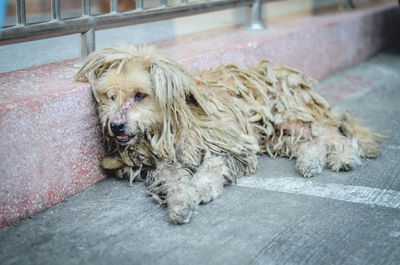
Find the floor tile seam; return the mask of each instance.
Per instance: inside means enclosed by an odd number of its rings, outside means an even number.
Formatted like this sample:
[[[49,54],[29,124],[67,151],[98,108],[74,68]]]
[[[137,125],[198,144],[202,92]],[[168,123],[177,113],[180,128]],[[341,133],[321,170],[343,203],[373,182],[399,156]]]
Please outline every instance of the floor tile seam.
[[[313,182],[312,180],[297,179],[288,177],[276,178],[258,178],[260,177],[248,177],[239,179],[237,186],[272,191],[294,194],[311,196],[348,202],[357,203],[373,206],[391,208],[396,209],[400,209],[400,191],[381,189],[364,186],[346,185],[334,183],[326,183],[322,184]]]

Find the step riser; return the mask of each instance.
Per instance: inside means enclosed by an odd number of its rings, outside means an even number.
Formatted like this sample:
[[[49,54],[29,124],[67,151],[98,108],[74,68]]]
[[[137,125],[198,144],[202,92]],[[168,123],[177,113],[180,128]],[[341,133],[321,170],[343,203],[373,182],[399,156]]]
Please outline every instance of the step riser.
[[[1,200],[1,225],[7,224],[19,218],[28,216],[61,201],[68,196],[75,194],[90,185],[104,178],[98,162],[103,156],[100,133],[98,129],[96,113],[94,109],[90,90],[87,88],[74,91],[70,93],[45,99],[36,98],[28,102],[21,103],[14,107],[0,110],[0,129],[1,141],[0,152],[3,156],[0,171],[2,176],[0,192]]]

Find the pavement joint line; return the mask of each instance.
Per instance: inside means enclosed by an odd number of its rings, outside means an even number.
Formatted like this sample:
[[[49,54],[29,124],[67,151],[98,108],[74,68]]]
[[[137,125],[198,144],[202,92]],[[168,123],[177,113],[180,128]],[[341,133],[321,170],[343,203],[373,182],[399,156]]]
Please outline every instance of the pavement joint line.
[[[388,150],[389,149],[393,149],[398,150],[400,149],[400,146],[396,145],[387,145]]]
[[[313,183],[313,181],[308,179],[296,179],[288,177],[275,177],[271,178],[250,176],[239,179],[237,185],[241,187],[255,188],[273,191],[296,194],[306,195],[343,201],[391,208],[400,209],[400,191],[382,189],[360,186],[345,185],[332,183],[323,184],[319,183]]]

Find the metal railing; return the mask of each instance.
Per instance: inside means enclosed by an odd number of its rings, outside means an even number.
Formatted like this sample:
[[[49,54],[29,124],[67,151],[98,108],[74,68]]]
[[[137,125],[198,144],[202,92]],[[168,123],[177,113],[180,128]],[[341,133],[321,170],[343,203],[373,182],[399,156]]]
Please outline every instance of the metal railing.
[[[261,30],[266,28],[261,19],[261,10],[262,2],[266,2],[267,0],[203,0],[196,2],[190,2],[187,0],[181,0],[179,5],[169,6],[168,0],[160,0],[160,5],[157,7],[144,9],[144,0],[136,0],[136,9],[123,12],[118,12],[118,0],[110,0],[110,12],[105,14],[95,15],[91,14],[91,0],[82,0],[82,16],[74,18],[62,19],[60,13],[60,0],[51,0],[51,20],[39,23],[27,23],[26,16],[25,0],[17,0],[16,23],[15,25],[3,28],[0,38],[0,45],[54,37],[71,34],[79,33],[80,58],[83,59],[91,52],[95,50],[95,30],[156,21],[185,16],[236,7],[249,6],[251,9],[251,16],[250,23],[245,27],[251,30]],[[270,0],[268,1],[279,1],[277,0]]]
[[[144,8],[144,0],[135,0],[136,6],[134,10],[118,12],[118,0],[110,0],[110,11],[104,14],[96,15],[91,15],[91,0],[82,0],[82,14],[80,17],[61,19],[60,0],[51,0],[51,20],[39,23],[27,23],[26,14],[25,0],[17,0],[16,13],[16,24],[12,26],[3,27],[0,37],[0,45],[9,44],[33,40],[55,37],[79,33],[79,42],[80,58],[83,59],[91,52],[95,50],[95,30],[131,25],[197,14],[231,8],[246,6],[250,8],[250,17],[249,22],[244,28],[251,30],[262,30],[267,28],[262,21],[262,16],[261,12],[262,2],[281,1],[279,0],[199,0],[196,2],[190,2],[187,0],[181,0],[179,5],[169,5],[169,0],[160,0],[160,6],[152,8]],[[354,8],[353,0],[339,0],[344,8]]]

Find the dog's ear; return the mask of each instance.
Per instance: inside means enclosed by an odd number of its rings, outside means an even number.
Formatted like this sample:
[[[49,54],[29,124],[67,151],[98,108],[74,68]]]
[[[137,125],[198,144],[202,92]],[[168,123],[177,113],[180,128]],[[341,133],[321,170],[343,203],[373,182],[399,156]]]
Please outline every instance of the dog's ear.
[[[75,82],[79,81],[88,82],[90,83],[92,88],[94,88],[98,79],[106,72],[110,69],[117,68],[119,72],[124,65],[136,52],[136,48],[132,46],[126,47],[121,47],[116,48],[110,47],[106,47],[91,53],[85,60],[80,68],[73,78]],[[93,90],[93,94],[97,102],[99,102],[98,96],[96,94],[95,90]]]
[[[202,82],[197,75],[189,71],[180,63],[164,55],[158,55],[150,64],[150,73],[154,88],[154,92],[157,100],[163,112],[172,112],[173,116],[183,114],[185,113],[178,113],[188,111],[187,106],[189,104],[194,104],[202,108],[206,114],[210,112],[204,96],[199,91],[197,84]]]
[[[153,85],[156,101],[161,110],[163,118],[163,127],[158,140],[155,144],[161,152],[169,154],[170,158],[175,159],[174,146],[181,141],[186,142],[191,127],[195,119],[191,105],[193,104],[202,109],[206,116],[210,113],[208,105],[204,97],[200,92],[197,83],[202,82],[198,76],[190,72],[182,64],[165,55],[156,53],[150,57],[149,70]]]
[[[96,80],[105,72],[113,67],[120,66],[124,59],[126,60],[126,54],[122,53],[118,49],[110,47],[106,47],[108,48],[103,48],[97,51],[93,52],[86,58],[81,67],[75,75],[74,77],[74,81],[92,82]]]
[[[187,94],[189,94],[192,86],[193,86],[190,73],[186,71],[183,67],[176,62],[167,58],[160,58],[150,65],[150,72],[151,78],[153,82],[155,95],[157,100],[160,104],[163,111],[170,111],[178,110],[178,106],[183,105]]]

